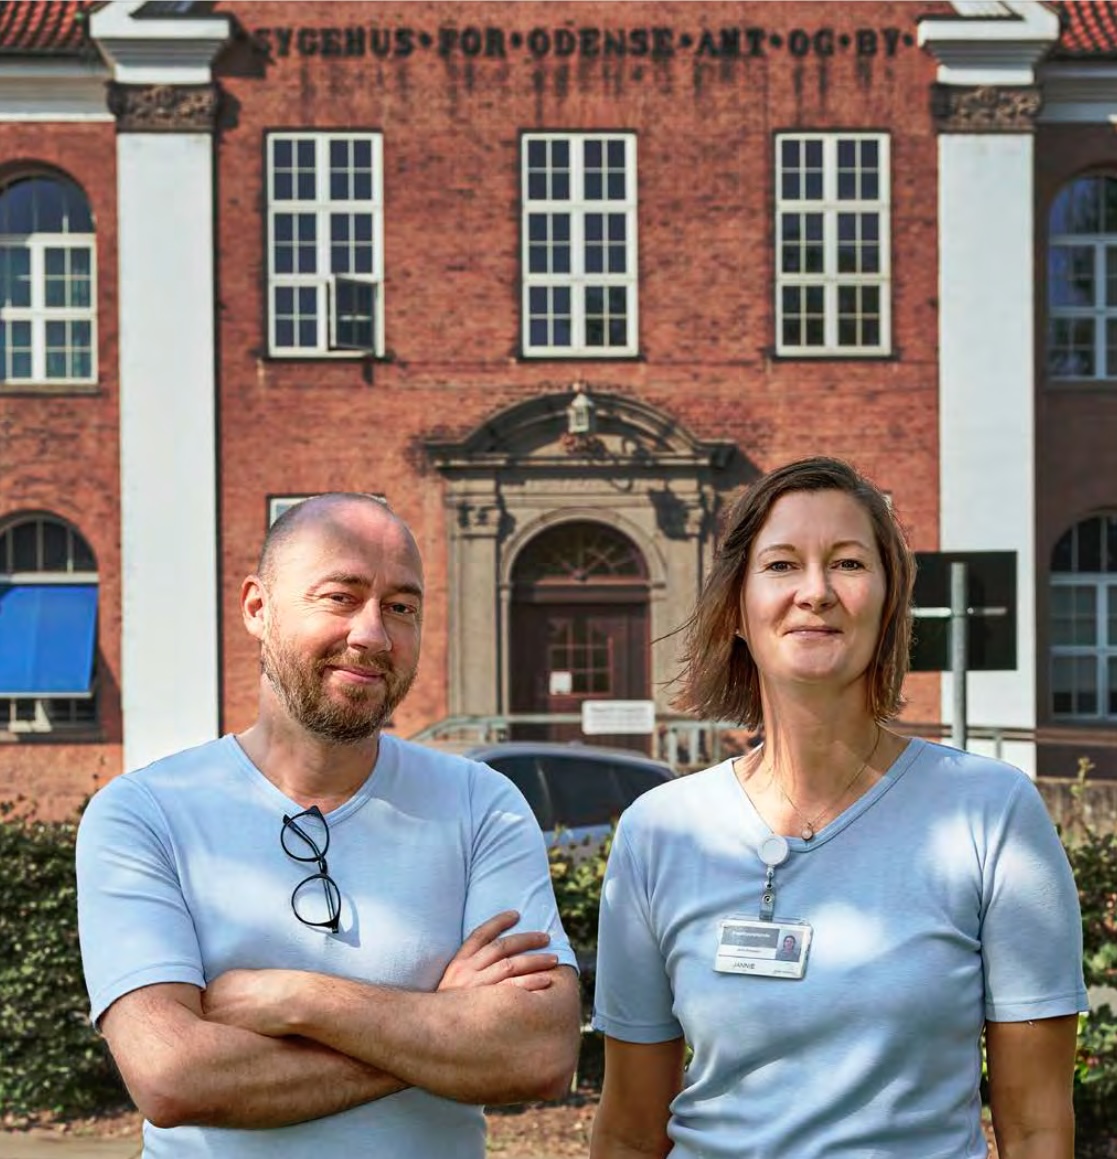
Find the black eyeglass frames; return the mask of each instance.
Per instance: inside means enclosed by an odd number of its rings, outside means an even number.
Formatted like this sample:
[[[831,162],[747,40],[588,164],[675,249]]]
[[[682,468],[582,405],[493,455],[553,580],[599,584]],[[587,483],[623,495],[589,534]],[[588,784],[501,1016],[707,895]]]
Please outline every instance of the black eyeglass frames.
[[[318,871],[306,877],[295,886],[291,896],[291,907],[297,919],[306,926],[327,929],[334,933],[339,931],[341,904],[340,889],[329,873],[326,856],[329,846],[329,830],[325,817],[316,805],[291,817],[284,813],[281,834],[281,844],[286,854],[298,862],[316,864]]]

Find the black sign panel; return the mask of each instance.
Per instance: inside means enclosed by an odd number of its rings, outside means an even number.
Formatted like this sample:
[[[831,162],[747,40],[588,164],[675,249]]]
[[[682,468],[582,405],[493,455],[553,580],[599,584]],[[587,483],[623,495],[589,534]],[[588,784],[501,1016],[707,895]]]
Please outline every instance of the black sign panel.
[[[1016,552],[961,552],[957,553],[916,553],[917,573],[914,595],[915,615],[910,667],[914,671],[950,671],[950,618],[920,617],[919,609],[949,609],[951,600],[951,562],[964,562],[967,566],[967,606],[974,610],[967,620],[967,671],[1000,671],[1016,669]]]

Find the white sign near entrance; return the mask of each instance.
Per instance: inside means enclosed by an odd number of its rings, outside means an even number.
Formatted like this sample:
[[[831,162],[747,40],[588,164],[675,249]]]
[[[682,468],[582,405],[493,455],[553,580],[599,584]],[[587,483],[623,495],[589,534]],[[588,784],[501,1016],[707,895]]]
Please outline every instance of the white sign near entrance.
[[[585,735],[620,734],[651,734],[655,728],[655,702],[651,700],[588,700],[582,702],[582,730]]]

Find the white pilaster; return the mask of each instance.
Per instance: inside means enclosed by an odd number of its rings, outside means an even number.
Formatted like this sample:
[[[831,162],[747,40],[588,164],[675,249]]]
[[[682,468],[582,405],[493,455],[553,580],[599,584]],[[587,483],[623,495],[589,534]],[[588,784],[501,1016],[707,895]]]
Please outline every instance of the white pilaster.
[[[1017,671],[976,673],[969,674],[969,720],[973,725],[1035,727],[1034,471],[1035,463],[1033,352],[1032,137],[1022,134],[944,134],[939,137],[940,255],[940,360],[939,423],[940,445],[940,550],[947,551],[1013,550],[1017,558]],[[1034,770],[1034,746],[1014,745],[1005,757]],[[953,682],[948,673],[943,680],[943,712],[949,720]]]
[[[942,551],[1014,551],[1017,559],[1017,670],[969,674],[968,717],[970,724],[1034,729],[1036,719],[1035,553],[1034,263],[1033,259],[1034,173],[1031,94],[1036,64],[1059,35],[1058,17],[1044,5],[1024,0],[954,4],[965,19],[923,22],[919,39],[938,59],[944,120],[939,137],[940,353],[939,357],[940,547]],[[1035,775],[1035,744],[1006,744],[1002,756]],[[943,715],[949,720],[952,709],[952,677],[943,678]],[[992,752],[992,743],[970,742],[973,750]]]
[[[214,738],[218,731],[218,630],[213,242],[212,227],[212,142],[208,133],[129,134],[118,135],[119,213],[120,403],[122,596],[122,688],[125,768],[134,768],[180,748]]]
[[[91,32],[111,66],[117,87],[109,102],[119,116],[117,140],[120,338],[119,342],[122,587],[122,692],[125,768],[136,768],[173,751],[217,737],[220,719],[213,166],[211,62],[228,34],[227,19],[134,19],[141,3],[110,3],[91,16]],[[119,84],[155,86],[155,93]]]

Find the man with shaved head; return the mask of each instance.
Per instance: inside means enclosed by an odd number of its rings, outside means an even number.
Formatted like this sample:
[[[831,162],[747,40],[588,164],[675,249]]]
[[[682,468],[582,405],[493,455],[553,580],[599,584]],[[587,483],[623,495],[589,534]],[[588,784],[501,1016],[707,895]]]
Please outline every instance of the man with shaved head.
[[[567,1087],[577,1056],[579,1004],[573,954],[558,921],[542,837],[523,796],[488,766],[405,742],[381,731],[417,674],[423,612],[423,574],[418,548],[407,526],[377,499],[330,493],[292,507],[269,530],[256,570],[241,586],[242,620],[261,648],[258,719],[245,731],[169,757],[112,781],[94,797],[82,820],[78,846],[80,935],[93,1016],[145,1120],[146,1159],[291,1155],[483,1159],[485,1148],[481,1104],[560,1096]]]

